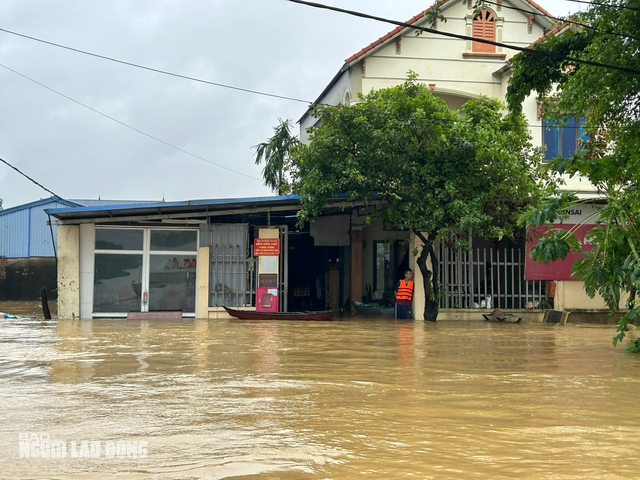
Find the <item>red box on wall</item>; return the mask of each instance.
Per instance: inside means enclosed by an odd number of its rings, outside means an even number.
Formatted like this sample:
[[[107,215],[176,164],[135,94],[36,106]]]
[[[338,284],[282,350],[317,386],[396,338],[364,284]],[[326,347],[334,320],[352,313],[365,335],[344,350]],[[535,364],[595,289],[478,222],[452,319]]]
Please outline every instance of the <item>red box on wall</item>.
[[[256,293],[256,312],[279,312],[278,292],[277,288],[267,287],[258,287]]]

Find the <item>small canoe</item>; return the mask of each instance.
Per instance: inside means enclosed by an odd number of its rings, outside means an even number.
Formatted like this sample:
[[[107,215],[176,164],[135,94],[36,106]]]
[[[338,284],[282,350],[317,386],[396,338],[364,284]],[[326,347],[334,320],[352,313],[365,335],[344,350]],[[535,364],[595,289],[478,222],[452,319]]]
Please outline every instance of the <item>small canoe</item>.
[[[225,306],[223,306],[227,313],[233,317],[244,320],[293,320],[316,321],[330,321],[338,312],[337,310],[315,311],[293,312],[259,312],[233,309]]]
[[[352,301],[352,304],[356,311],[359,315],[368,316],[380,316],[393,317],[395,312],[395,308],[389,308],[383,307],[379,305],[371,305],[356,301]]]
[[[496,308],[489,314],[482,314],[486,321],[496,322],[503,323],[515,323],[519,324],[522,321],[523,317],[517,317],[517,318],[513,315],[509,314],[505,314],[501,309]]]

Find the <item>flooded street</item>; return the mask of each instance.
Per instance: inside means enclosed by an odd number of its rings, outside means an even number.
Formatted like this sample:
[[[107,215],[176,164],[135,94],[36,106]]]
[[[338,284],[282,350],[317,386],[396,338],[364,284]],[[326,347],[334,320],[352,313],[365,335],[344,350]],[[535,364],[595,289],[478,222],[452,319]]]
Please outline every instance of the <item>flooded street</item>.
[[[640,443],[640,417],[635,410],[640,384],[640,358],[610,345],[615,327],[590,325],[500,324],[481,322],[404,322],[352,319],[333,322],[259,322],[232,320],[132,321],[117,320],[49,321],[33,318],[25,320],[0,320],[0,476],[10,478],[262,478],[266,479],[331,478],[491,478],[617,479],[638,478],[637,447]],[[26,458],[19,442],[36,441],[34,436],[66,444],[66,458]],[[38,457],[43,450],[30,450],[31,457]],[[128,441],[126,454],[118,447]]]

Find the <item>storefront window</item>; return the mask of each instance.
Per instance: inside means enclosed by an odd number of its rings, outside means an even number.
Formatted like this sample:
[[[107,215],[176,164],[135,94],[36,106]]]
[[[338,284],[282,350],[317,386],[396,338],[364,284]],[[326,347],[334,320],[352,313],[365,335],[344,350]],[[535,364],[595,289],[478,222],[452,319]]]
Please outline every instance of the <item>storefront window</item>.
[[[95,236],[95,263],[93,307],[93,314],[118,314],[134,311],[149,311],[180,310],[188,314],[195,314],[195,303],[198,230],[97,228]]]
[[[197,231],[181,231],[159,230],[151,230],[151,240],[150,249],[153,251],[197,251]]]
[[[95,246],[96,250],[142,250],[144,241],[143,238],[143,230],[127,229],[96,229]]]
[[[142,274],[142,254],[95,254],[94,294],[94,312],[99,313],[113,312],[117,313],[140,310]]]
[[[179,310],[190,312],[195,312],[196,263],[196,256],[181,258],[171,255],[161,255],[151,254],[149,261],[150,268],[149,279],[149,311],[156,311]]]

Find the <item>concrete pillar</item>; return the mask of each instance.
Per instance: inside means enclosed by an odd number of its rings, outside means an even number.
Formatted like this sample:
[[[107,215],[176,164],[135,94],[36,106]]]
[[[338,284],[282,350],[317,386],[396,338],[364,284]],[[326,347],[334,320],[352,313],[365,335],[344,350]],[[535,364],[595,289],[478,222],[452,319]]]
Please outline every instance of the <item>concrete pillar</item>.
[[[351,258],[351,280],[350,297],[351,301],[362,301],[362,277],[363,265],[362,256],[363,248],[362,244],[363,238],[363,230],[350,230]],[[355,309],[351,305],[351,312],[355,314]]]
[[[198,247],[197,266],[197,299],[196,318],[208,318],[209,314],[210,278],[210,273],[209,271],[211,263],[210,256],[210,247]]]
[[[424,320],[425,297],[424,290],[424,280],[417,262],[417,257],[412,253],[417,247],[418,251],[422,251],[423,244],[421,240],[413,233],[410,236],[410,241],[408,250],[409,260],[409,268],[413,270],[414,292],[411,309],[414,320]]]
[[[57,282],[58,286],[58,320],[65,320],[80,317],[80,229],[78,225],[59,225],[57,229],[58,243],[58,278]]]

